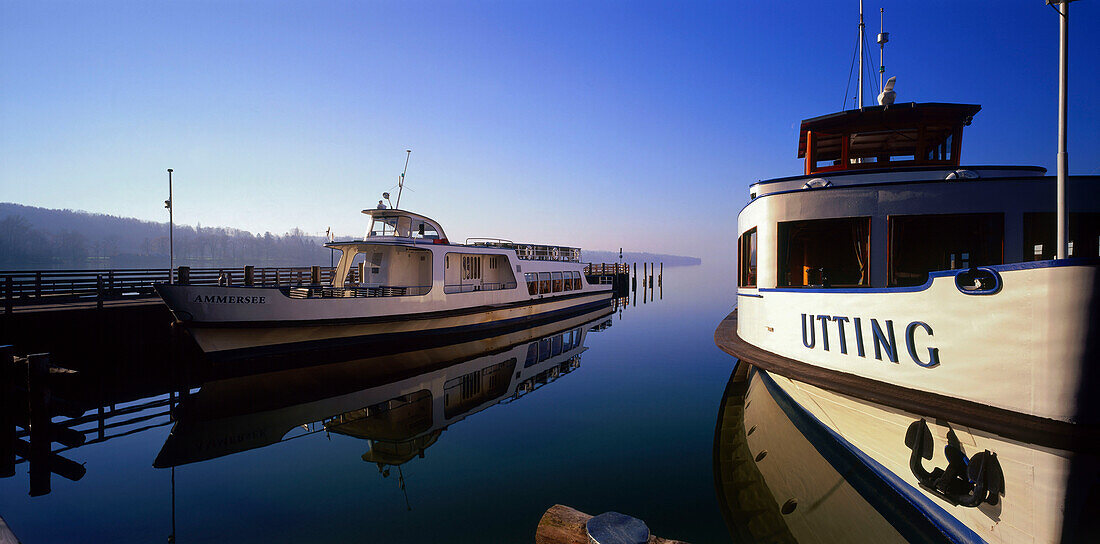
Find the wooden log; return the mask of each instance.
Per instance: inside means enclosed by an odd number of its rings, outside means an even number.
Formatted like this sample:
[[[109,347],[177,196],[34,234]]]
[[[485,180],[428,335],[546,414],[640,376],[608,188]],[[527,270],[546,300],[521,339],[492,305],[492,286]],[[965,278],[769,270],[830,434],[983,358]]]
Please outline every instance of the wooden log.
[[[0,517],[0,544],[19,544],[19,540],[12,532],[4,520]]]
[[[535,544],[590,544],[586,529],[586,522],[594,516],[579,511],[565,505],[555,504],[544,513],[536,529]],[[648,544],[687,544],[681,541],[665,539],[651,535]]]

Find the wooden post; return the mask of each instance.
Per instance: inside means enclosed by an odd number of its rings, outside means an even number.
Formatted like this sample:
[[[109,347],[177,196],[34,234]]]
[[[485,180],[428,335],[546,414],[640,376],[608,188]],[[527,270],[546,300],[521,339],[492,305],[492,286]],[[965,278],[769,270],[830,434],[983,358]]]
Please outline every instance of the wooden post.
[[[658,277],[658,287],[663,286],[663,262],[661,262],[660,265],[660,271]]]
[[[6,296],[5,299],[5,314],[13,314],[14,298],[14,280],[12,276],[7,276],[5,283]]]
[[[249,286],[254,286],[254,281],[255,269],[254,265],[246,265],[244,268],[244,285]]]
[[[103,277],[101,274],[97,275],[96,294],[96,303],[97,309],[103,309],[104,288],[104,284]]]
[[[275,274],[274,280],[275,286],[278,287],[280,282],[280,277],[279,270],[277,267],[275,270],[274,276]]]
[[[632,291],[636,293],[637,283],[637,264],[635,261],[633,264],[634,271],[633,269],[632,286]]]
[[[13,476],[15,472],[15,456],[16,424],[14,417],[15,407],[14,399],[16,388],[15,380],[16,376],[13,347],[9,345],[0,347],[0,478]]]
[[[49,456],[51,452],[49,431],[50,417],[48,411],[50,394],[47,381],[49,374],[49,355],[44,353],[29,355],[27,361],[28,415],[30,430],[30,449],[28,458],[30,478],[30,496],[38,496],[50,493],[50,483]]]
[[[35,298],[41,298],[42,294],[42,276],[41,272],[35,272]]]
[[[177,283],[181,285],[188,285],[190,282],[189,274],[190,276],[190,267],[186,266],[178,266],[178,272]]]
[[[321,282],[321,275],[320,266],[315,265],[310,267],[310,281],[311,285],[319,285]]]

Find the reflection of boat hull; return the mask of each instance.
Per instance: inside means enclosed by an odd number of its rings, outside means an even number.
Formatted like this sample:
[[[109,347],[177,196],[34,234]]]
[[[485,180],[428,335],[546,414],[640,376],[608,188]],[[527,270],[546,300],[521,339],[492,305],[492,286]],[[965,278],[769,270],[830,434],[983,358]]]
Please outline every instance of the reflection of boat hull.
[[[845,448],[821,427],[807,428],[805,415],[772,391],[765,373],[740,363],[726,388],[719,417],[715,440],[715,480],[722,512],[735,542],[872,542],[876,544],[912,541],[941,542],[950,541],[910,500],[872,472],[856,454]]]
[[[187,324],[188,330],[202,350],[213,360],[229,360],[277,354],[353,346],[360,348],[370,344],[390,344],[427,337],[455,337],[534,325],[544,321],[559,319],[610,306],[610,291],[602,291],[566,297],[544,299],[521,303],[375,319],[307,321],[274,324],[268,323]]]
[[[446,401],[448,382],[502,363],[515,364],[516,372],[507,373],[508,385],[500,391],[505,395],[519,395],[526,392],[528,383],[547,367],[583,352],[583,335],[594,322],[611,314],[611,307],[602,307],[581,314],[494,336],[474,339],[392,355],[374,356],[337,363],[317,365],[207,382],[180,407],[181,416],[153,465],[159,467],[175,466],[219,457],[276,443],[297,427],[341,415],[347,415],[404,396],[411,410],[418,407],[424,391],[430,392],[427,402],[444,404],[427,410],[432,420],[427,428],[416,416],[405,418],[392,429],[380,420],[373,430],[380,439],[405,442],[425,437],[477,411],[500,401],[502,397],[478,398],[477,406]],[[529,343],[533,340],[570,330],[579,327],[571,351],[527,365]]]
[[[813,433],[828,436],[833,445],[847,451],[862,465],[921,506],[922,515],[934,519],[944,532],[953,532],[963,541],[1012,542],[1056,542],[1062,538],[1065,523],[1074,531],[1088,507],[1072,499],[1071,485],[1090,487],[1096,478],[1095,441],[1089,442],[1088,427],[1014,414],[995,408],[868,381],[864,383],[792,361],[746,345],[736,345],[736,318],[725,321],[715,334],[721,346],[759,369],[770,393],[807,437]],[[972,463],[985,451],[996,455],[1000,491],[994,499],[975,508],[959,505],[958,495],[950,496],[928,484],[913,466],[915,459],[920,470],[951,469],[951,451],[960,452],[967,463]],[[926,424],[931,444],[926,445],[922,456],[914,456],[913,428]]]

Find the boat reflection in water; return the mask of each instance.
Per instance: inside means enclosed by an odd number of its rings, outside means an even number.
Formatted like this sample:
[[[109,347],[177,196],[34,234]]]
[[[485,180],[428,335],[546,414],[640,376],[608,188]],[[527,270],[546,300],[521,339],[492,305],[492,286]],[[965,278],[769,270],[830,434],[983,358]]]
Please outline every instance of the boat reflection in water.
[[[588,330],[602,327],[612,313],[611,305],[602,309],[497,336],[402,353],[210,381],[181,403],[173,430],[153,463],[155,467],[172,467],[206,460],[266,446],[310,433],[330,432],[363,439],[369,443],[362,460],[378,464],[385,475],[389,466],[398,466],[424,453],[450,425],[496,404],[514,401],[578,368]]]
[[[620,309],[623,301],[615,299],[607,306],[520,328],[514,327],[494,336],[472,337],[446,344],[392,346],[384,352],[362,357],[334,362],[330,352],[291,363],[285,358],[238,361],[231,365],[219,365],[200,360],[176,360],[171,369],[144,364],[146,380],[112,386],[103,371],[91,368],[62,374],[45,368],[32,397],[50,399],[52,405],[31,411],[31,423],[38,417],[47,433],[28,432],[26,389],[0,399],[0,478],[16,476],[18,466],[29,466],[31,496],[50,494],[53,473],[77,482],[97,467],[80,463],[82,449],[106,447],[98,444],[138,433],[159,432],[162,426],[173,426],[152,465],[159,469],[214,459],[316,433],[338,433],[368,441],[363,460],[377,464],[381,473],[423,454],[449,426],[495,404],[512,402],[578,368],[588,332],[608,328],[614,312]],[[174,385],[162,378],[170,374],[180,378]]]
[[[904,426],[916,416],[891,408],[857,401],[791,381],[738,361],[721,401],[714,444],[714,473],[719,502],[732,538],[738,542],[981,542],[975,534],[945,511],[942,506],[897,475],[913,464],[928,465],[932,447],[913,449],[914,425]],[[930,423],[932,433],[948,445],[944,451],[949,456],[956,450],[973,465],[991,441],[964,427],[940,420]],[[986,475],[1001,491],[990,502],[974,509],[993,525],[1000,521],[1003,497],[1029,487],[1026,482],[1009,481],[1006,489],[1004,473]],[[995,447],[1009,459],[1032,459],[1037,467],[1043,455],[1059,456],[1066,452],[1032,452],[1030,458],[1022,455],[1028,446],[1001,440]],[[838,425],[861,439],[854,445],[832,428]],[[1092,534],[1093,526],[1076,528],[1077,535]],[[1091,487],[1086,477],[1078,486]]]

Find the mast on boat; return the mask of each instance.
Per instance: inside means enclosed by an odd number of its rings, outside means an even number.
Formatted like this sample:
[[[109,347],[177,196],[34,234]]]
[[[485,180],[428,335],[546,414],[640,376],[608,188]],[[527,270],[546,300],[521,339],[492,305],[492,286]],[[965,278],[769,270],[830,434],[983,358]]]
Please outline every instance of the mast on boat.
[[[402,173],[399,178],[399,186],[398,184],[399,191],[395,208],[400,209],[400,200],[403,188],[403,183],[405,176],[407,172],[407,168],[411,154],[411,149],[406,149],[407,154],[406,163]]]
[[[860,0],[859,7],[859,23],[858,27],[859,31],[858,40],[859,69],[858,76],[858,108],[862,109],[864,105],[863,100],[863,56],[864,54],[863,45],[865,37],[865,26],[863,16],[863,2]]]

